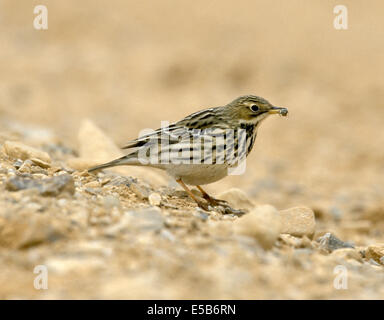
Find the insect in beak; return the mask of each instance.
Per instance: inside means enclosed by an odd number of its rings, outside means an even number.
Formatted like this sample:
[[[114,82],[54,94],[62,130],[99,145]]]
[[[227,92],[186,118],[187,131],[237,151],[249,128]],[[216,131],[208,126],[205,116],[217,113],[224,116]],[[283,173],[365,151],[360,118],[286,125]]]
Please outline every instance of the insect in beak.
[[[273,106],[268,112],[270,114],[278,114],[282,116],[287,116],[288,114],[288,109],[281,107],[277,107]]]

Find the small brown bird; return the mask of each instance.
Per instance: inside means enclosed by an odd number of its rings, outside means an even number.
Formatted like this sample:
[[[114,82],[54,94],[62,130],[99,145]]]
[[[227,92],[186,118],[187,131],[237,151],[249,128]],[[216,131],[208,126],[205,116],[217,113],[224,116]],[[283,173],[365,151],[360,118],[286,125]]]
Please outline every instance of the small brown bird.
[[[123,149],[137,148],[132,153],[107,163],[91,168],[89,172],[110,167],[122,165],[129,165],[148,166],[163,169],[175,179],[196,203],[204,210],[210,210],[208,205],[225,207],[227,212],[237,212],[228,206],[225,201],[216,199],[208,195],[200,186],[217,181],[230,174],[230,170],[240,165],[252,150],[256,137],[258,128],[262,121],[271,114],[288,115],[288,109],[274,106],[264,99],[253,95],[239,97],[225,106],[206,109],[192,114],[177,122],[161,128],[129,142]],[[199,200],[186,185],[194,185],[199,189],[207,203]]]

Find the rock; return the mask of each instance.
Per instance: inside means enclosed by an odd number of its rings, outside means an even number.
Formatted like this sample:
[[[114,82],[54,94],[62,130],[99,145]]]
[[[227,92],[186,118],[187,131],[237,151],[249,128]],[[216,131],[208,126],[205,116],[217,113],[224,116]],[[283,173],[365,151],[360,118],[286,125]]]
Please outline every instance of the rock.
[[[164,218],[161,211],[158,207],[151,207],[142,210],[136,211],[131,211],[127,212],[128,215],[134,218],[134,223],[137,228],[143,231],[147,231],[154,230],[152,231],[160,230],[164,225]]]
[[[119,198],[115,196],[111,195],[107,195],[103,200],[103,204],[106,209],[120,208],[121,206],[121,204]]]
[[[80,158],[67,160],[67,165],[77,170],[85,170],[96,165],[113,160],[122,156],[127,153],[123,153],[108,136],[90,120],[84,120],[80,128],[78,138],[79,140]],[[107,169],[122,175],[133,176],[145,181],[147,181],[152,185],[157,187],[168,184],[168,179],[160,172],[148,167],[145,168],[136,166],[118,166]]]
[[[358,261],[362,261],[362,257],[358,251],[356,249],[352,248],[341,248],[333,251],[331,254],[334,257],[338,257],[344,259],[342,260],[353,259]]]
[[[51,164],[40,159],[36,158],[32,158],[30,159],[33,163],[34,164],[42,168],[47,169],[51,167]]]
[[[127,232],[134,231],[142,232],[147,231],[160,231],[164,226],[164,218],[161,211],[158,207],[151,207],[146,209],[131,211],[127,211],[120,217],[119,222],[105,229],[105,234],[111,237],[114,237],[120,234],[127,234]]]
[[[39,161],[39,160],[45,163],[50,163],[51,159],[48,153],[26,145],[22,143],[13,141],[5,141],[4,145],[3,146],[4,152],[10,157],[23,160],[32,159]]]
[[[331,252],[338,249],[345,248],[353,248],[355,247],[351,244],[347,242],[345,242],[339,239],[332,234],[330,233],[326,233],[325,235],[317,239],[317,240],[320,244],[320,248],[326,251],[327,252]]]
[[[140,184],[135,182],[136,183],[131,183],[129,186],[130,190],[133,191],[140,200],[147,199],[149,198],[150,193],[149,189]]]
[[[302,239],[297,237],[292,236],[289,234],[280,234],[280,239],[286,244],[293,247],[297,248],[301,246],[302,244]]]
[[[242,209],[250,209],[254,208],[254,204],[253,203],[248,197],[245,192],[237,188],[232,188],[228,190],[224,192],[223,192],[217,196],[218,199],[227,201],[233,208]]]
[[[159,206],[160,204],[162,199],[161,198],[160,194],[156,193],[151,193],[148,197],[149,203],[153,206]]]
[[[76,255],[72,257],[71,256],[55,257],[49,258],[45,263],[45,264],[50,272],[55,273],[62,275],[68,274],[68,273],[72,274],[78,272],[88,272],[100,269],[104,269],[106,266],[105,261],[101,257],[93,256],[89,254],[89,256]]]
[[[32,162],[31,160],[27,160],[25,161],[24,161],[22,165],[19,167],[18,172],[23,173],[31,173]]]
[[[75,170],[80,171],[88,170],[88,169],[97,165],[101,163],[100,162],[99,160],[84,158],[71,158],[66,161],[66,164],[71,168]]]
[[[27,215],[19,215],[11,216],[3,221],[0,220],[0,246],[20,249],[24,249],[46,243],[53,242],[63,237],[64,233],[62,229],[62,222],[37,214],[29,214]]]
[[[62,193],[74,194],[75,190],[74,180],[73,179],[71,175],[67,174],[60,174],[62,175],[55,176],[51,178],[40,180],[44,182],[40,191],[41,195],[46,196],[56,196]]]
[[[56,196],[62,193],[67,192],[70,194],[74,194],[75,188],[73,179],[71,175],[67,174],[64,174],[40,180],[16,176],[11,178],[6,181],[6,189],[10,191],[16,191],[28,189],[36,189],[43,196]]]
[[[238,234],[252,237],[256,239],[264,249],[270,249],[274,244],[278,238],[281,230],[281,224],[278,211],[274,207],[270,205],[261,205],[263,206],[258,206],[242,217],[233,222],[234,224],[234,231]]]
[[[13,165],[16,169],[20,169],[20,168],[24,163],[22,160],[18,159],[13,163]]]
[[[84,188],[98,188],[100,187],[100,183],[96,180],[92,181],[91,181],[83,185]]]
[[[15,176],[10,178],[6,181],[6,182],[5,186],[8,191],[17,191],[21,190],[34,188],[37,189],[41,186],[41,184],[39,180],[32,179],[20,177],[19,176]]]
[[[206,220],[210,217],[209,216],[206,212],[201,209],[202,208],[197,207],[193,213],[192,213],[194,217],[196,217],[201,220],[204,221],[208,221]]]
[[[314,234],[315,230],[315,219],[314,212],[310,208],[304,207],[295,207],[279,211],[279,215],[281,220],[281,233],[286,233],[291,235],[300,237],[305,235],[310,237]]]
[[[384,244],[377,244],[368,246],[365,252],[365,256],[367,259],[371,259],[383,265],[384,265]]]
[[[85,158],[97,159],[102,162],[110,160],[122,156],[122,153],[110,137],[109,137],[99,128],[90,120],[86,119],[82,123],[80,127],[78,135],[79,147],[79,153],[80,157]]]

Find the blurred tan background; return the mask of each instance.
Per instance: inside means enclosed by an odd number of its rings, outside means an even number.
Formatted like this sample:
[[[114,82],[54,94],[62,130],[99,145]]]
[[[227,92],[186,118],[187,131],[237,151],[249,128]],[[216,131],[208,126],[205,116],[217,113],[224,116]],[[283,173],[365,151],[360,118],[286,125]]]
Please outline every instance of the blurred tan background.
[[[338,234],[361,245],[383,241],[383,232],[373,217],[363,238],[359,229],[348,230],[337,224],[342,219],[360,221],[371,208],[380,208],[384,198],[384,132],[383,128],[384,110],[384,38],[383,1],[363,1],[287,0],[189,1],[164,0],[156,1],[125,1],[121,0],[99,1],[26,1],[2,0],[0,4],[0,135],[15,131],[26,143],[32,133],[78,151],[77,136],[80,123],[87,118],[91,119],[120,145],[133,138],[144,128],[158,128],[162,120],[175,121],[202,108],[223,105],[243,94],[260,95],[276,105],[288,107],[290,114],[288,118],[272,117],[262,125],[253,151],[247,161],[247,174],[239,177],[230,177],[207,187],[208,191],[219,192],[231,187],[239,187],[258,203],[270,203],[279,208],[302,204],[315,209],[319,230],[338,230]],[[48,7],[48,30],[38,31],[33,28],[33,7],[40,4]],[[348,9],[349,30],[335,30],[333,7],[344,3]],[[257,284],[251,291],[257,298],[295,297],[295,294],[278,296],[283,279],[267,290]],[[208,297],[244,297],[234,295],[228,282],[228,293],[214,287]],[[306,297],[317,298],[327,295],[316,295],[317,289],[308,289]],[[369,297],[369,288],[362,292],[359,287],[353,294]],[[204,289],[205,279],[196,288],[194,298]],[[163,295],[167,297],[191,297],[188,287],[185,295]]]
[[[222,105],[243,94],[256,94],[266,98],[274,104],[289,107],[290,119],[269,119],[260,130],[256,147],[248,162],[249,173],[261,177],[272,174],[278,165],[285,179],[292,179],[308,185],[326,183],[330,193],[339,186],[336,182],[350,184],[358,181],[370,184],[382,181],[384,170],[384,131],[381,126],[384,113],[383,69],[384,25],[382,17],[384,6],[380,1],[348,1],[349,30],[336,31],[333,26],[335,1],[170,1],[95,1],[2,1],[0,8],[1,31],[0,36],[0,111],[3,128],[14,122],[49,127],[60,140],[76,149],[76,136],[79,123],[85,118],[91,118],[120,145],[135,137],[142,128],[159,128],[161,120],[175,121],[190,113],[205,107]],[[38,4],[47,5],[49,13],[49,29],[41,32],[33,28],[33,7]],[[227,186],[247,178],[228,178],[220,186]]]

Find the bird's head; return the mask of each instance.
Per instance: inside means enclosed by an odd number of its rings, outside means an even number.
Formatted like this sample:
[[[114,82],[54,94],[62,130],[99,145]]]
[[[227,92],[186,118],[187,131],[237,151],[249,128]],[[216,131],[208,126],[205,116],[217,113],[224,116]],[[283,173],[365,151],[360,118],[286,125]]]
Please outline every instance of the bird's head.
[[[285,108],[279,107],[274,106],[264,99],[260,97],[252,95],[248,95],[246,96],[242,96],[236,99],[227,105],[228,111],[233,115],[231,115],[233,119],[237,119],[240,121],[256,123],[259,123],[266,118],[269,114],[279,114],[282,116],[287,116],[289,111]]]

